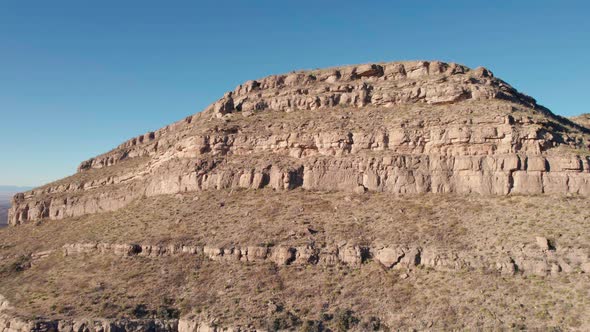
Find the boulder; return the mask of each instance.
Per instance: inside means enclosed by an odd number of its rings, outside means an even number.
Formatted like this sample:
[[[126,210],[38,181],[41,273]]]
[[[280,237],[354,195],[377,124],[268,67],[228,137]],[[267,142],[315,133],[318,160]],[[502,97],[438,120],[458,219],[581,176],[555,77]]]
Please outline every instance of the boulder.
[[[368,255],[368,248],[359,246],[344,246],[338,249],[338,257],[340,261],[346,264],[353,266],[357,266],[363,263]]]
[[[548,239],[544,237],[538,236],[536,238],[536,243],[538,247],[542,250],[549,250],[550,248],[550,244]]]
[[[272,249],[271,256],[271,260],[278,265],[288,265],[292,263],[295,259],[296,257],[296,252],[295,248],[282,246],[280,246]]]
[[[365,64],[367,65],[362,65],[356,68],[356,75],[360,77],[364,77],[381,76],[384,74],[384,70],[382,66],[374,64]]]
[[[400,248],[395,248],[388,247],[379,249],[374,252],[374,259],[380,263],[387,268],[391,268],[395,265],[399,263],[404,256],[404,251]]]

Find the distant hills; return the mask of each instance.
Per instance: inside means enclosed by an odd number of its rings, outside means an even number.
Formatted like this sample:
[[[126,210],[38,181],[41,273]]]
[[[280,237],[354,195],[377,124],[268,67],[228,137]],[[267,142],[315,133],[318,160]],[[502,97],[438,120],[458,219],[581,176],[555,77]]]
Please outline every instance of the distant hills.
[[[7,218],[8,210],[10,206],[10,201],[12,197],[16,193],[26,191],[32,189],[32,187],[28,187],[5,185],[0,185],[0,227],[6,226],[7,222]]]
[[[0,193],[15,193],[29,190],[33,188],[33,187],[18,186],[6,185],[0,185]]]
[[[0,193],[0,227],[2,227],[6,225],[8,221],[7,214],[8,216],[8,210],[10,206],[10,195],[2,193]]]

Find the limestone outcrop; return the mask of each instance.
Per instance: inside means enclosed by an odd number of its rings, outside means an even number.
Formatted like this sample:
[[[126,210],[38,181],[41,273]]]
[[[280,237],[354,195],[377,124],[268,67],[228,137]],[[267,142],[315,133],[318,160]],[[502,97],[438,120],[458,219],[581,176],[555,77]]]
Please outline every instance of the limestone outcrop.
[[[538,237],[536,246],[522,244],[513,248],[502,248],[496,251],[483,252],[448,250],[442,248],[405,245],[380,245],[366,246],[345,244],[318,247],[313,244],[298,246],[278,245],[273,247],[252,245],[227,247],[207,246],[130,244],[90,243],[76,243],[63,245],[62,251],[64,256],[84,254],[105,255],[114,255],[120,257],[172,257],[180,255],[199,255],[212,261],[234,263],[272,262],[278,266],[295,265],[329,265],[342,264],[357,268],[370,261],[377,262],[387,269],[410,269],[421,266],[441,271],[480,271],[495,272],[507,275],[521,274],[543,276],[555,275],[559,273],[590,273],[590,257],[585,250],[572,248],[550,248],[546,239]],[[54,249],[31,254],[32,264],[55,253]]]
[[[590,195],[590,130],[552,113],[483,68],[471,69],[461,65],[436,62],[410,62],[360,65],[271,76],[242,84],[203,111],[159,130],[135,137],[109,152],[81,163],[75,175],[15,196],[9,214],[9,222],[13,225],[43,219],[59,219],[118,209],[139,197],[199,190],[238,188],[255,189],[267,187],[282,191],[300,187],[310,190],[334,190],[355,192],[380,191],[396,194],[432,193],[474,193],[488,195],[526,194],[567,194]]]

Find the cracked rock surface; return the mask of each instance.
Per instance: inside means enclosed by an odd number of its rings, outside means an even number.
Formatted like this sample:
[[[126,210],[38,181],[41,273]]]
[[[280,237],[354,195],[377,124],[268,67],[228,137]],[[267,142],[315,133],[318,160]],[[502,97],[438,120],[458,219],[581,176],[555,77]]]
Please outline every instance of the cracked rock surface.
[[[111,151],[81,163],[75,175],[15,196],[9,214],[9,223],[13,225],[47,218],[60,219],[122,208],[138,197],[213,189],[264,188],[287,190],[298,188],[352,192],[376,191],[397,194],[420,193],[474,193],[488,195],[524,194],[571,194],[590,195],[589,129],[580,124],[555,115],[483,68],[471,69],[459,64],[420,61],[351,66],[278,75],[244,83],[201,112],[158,130],[131,139]]]
[[[585,116],[567,119],[554,114],[485,69],[432,61],[367,64],[288,73],[245,82],[198,113],[160,129],[132,138],[110,151],[81,163],[74,175],[14,196],[9,213],[10,227],[0,229],[0,332],[57,331],[305,331],[590,330],[590,209],[590,130]]]

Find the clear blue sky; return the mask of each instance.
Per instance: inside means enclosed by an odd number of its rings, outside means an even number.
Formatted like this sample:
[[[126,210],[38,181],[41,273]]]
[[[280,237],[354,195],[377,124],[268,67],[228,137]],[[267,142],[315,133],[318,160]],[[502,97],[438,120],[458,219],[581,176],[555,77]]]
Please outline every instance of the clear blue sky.
[[[520,90],[533,96],[556,113],[568,116],[590,111],[587,105],[590,71],[590,6],[584,1],[439,1],[197,1],[57,1],[2,1],[0,7],[0,184],[38,185],[72,174],[80,161],[109,150],[128,138],[155,129],[199,111],[243,81],[292,70],[370,62],[415,59],[437,59],[462,63],[472,67],[483,65]]]

